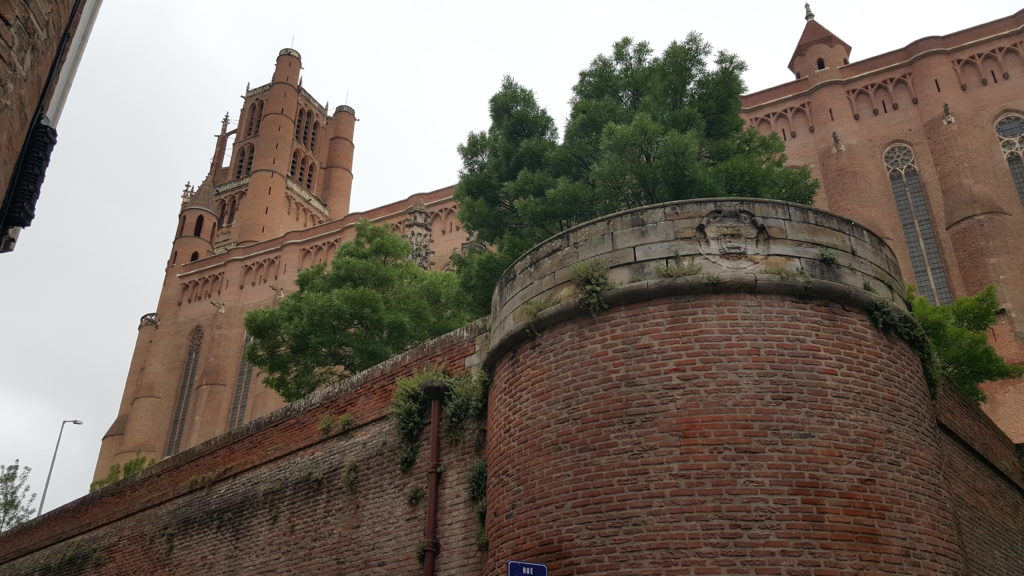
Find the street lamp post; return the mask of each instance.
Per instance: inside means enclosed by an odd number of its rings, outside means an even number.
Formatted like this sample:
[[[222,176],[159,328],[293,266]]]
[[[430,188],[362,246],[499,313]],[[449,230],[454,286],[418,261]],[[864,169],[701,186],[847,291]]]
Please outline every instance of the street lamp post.
[[[84,423],[80,420],[74,419],[72,420],[63,420],[61,426],[51,463],[37,513],[37,518],[41,515],[51,477],[60,443],[64,427],[69,422],[76,425],[80,425]]]

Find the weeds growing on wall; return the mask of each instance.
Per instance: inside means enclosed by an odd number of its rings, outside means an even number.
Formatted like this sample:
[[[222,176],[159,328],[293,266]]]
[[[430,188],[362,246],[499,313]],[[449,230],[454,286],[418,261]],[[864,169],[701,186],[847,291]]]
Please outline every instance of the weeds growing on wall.
[[[904,313],[885,300],[875,300],[866,310],[870,320],[875,327],[884,333],[894,335],[904,340],[917,355],[921,361],[925,377],[930,389],[934,391],[939,383],[939,379],[933,349],[921,325],[911,316]]]
[[[606,263],[598,259],[591,259],[574,264],[570,271],[570,279],[576,287],[579,295],[577,304],[580,309],[594,316],[609,307],[602,298],[601,293],[613,287],[609,277],[609,269]]]
[[[470,467],[467,484],[469,497],[474,506],[478,522],[478,528],[475,539],[478,546],[481,550],[487,550],[489,542],[485,529],[485,524],[487,509],[486,489],[487,485],[487,465],[486,461],[478,459]]]
[[[427,423],[429,411],[429,402],[422,389],[422,384],[432,380],[440,380],[446,382],[448,386],[442,401],[444,413],[441,430],[444,437],[454,443],[460,440],[470,422],[484,418],[486,414],[486,400],[490,381],[485,373],[479,372],[473,377],[466,375],[450,377],[438,370],[428,370],[409,377],[398,380],[391,406],[391,417],[395,423],[398,434],[399,465],[402,471],[407,471],[416,461],[422,432]]]
[[[90,486],[90,492],[94,492],[98,490],[121,480],[126,479],[139,474],[146,468],[156,463],[155,459],[143,457],[138,451],[136,457],[130,460],[123,465],[115,464],[110,467],[108,474],[104,479],[94,482]]]

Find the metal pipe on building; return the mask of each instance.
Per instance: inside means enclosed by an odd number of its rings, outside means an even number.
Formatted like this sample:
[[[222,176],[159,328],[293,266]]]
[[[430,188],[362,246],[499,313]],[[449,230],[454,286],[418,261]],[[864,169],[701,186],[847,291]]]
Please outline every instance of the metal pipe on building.
[[[436,530],[439,504],[440,462],[440,422],[442,414],[442,401],[448,385],[443,381],[431,380],[425,382],[421,385],[425,395],[430,402],[429,440],[430,444],[430,460],[428,472],[427,511],[424,548],[424,576],[434,576],[436,559],[438,552],[438,546]]]

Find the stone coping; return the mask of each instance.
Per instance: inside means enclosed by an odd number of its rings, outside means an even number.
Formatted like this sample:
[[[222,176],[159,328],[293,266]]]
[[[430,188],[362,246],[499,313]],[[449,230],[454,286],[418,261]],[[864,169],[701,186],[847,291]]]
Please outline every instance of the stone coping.
[[[893,250],[879,237],[856,222],[807,206],[771,200],[740,198],[719,198],[673,202],[623,211],[573,227],[532,248],[507,269],[499,281],[492,299],[490,343],[484,365],[491,366],[510,348],[539,329],[586,312],[578,306],[580,292],[572,280],[573,266],[595,260],[605,267],[612,287],[600,295],[608,307],[674,295],[722,293],[780,294],[831,301],[863,308],[878,300],[885,300],[906,313],[905,288]]]

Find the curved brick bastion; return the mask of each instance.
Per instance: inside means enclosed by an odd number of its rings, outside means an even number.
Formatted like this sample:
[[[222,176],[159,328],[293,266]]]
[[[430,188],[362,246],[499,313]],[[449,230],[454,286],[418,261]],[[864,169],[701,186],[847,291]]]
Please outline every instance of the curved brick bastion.
[[[878,332],[863,309],[880,298],[905,311],[899,270],[891,250],[873,233],[849,221],[805,206],[766,201],[729,199],[673,203],[624,212],[574,228],[534,248],[508,270],[495,291],[487,365],[494,368],[488,420],[488,574],[501,574],[504,559],[527,558],[550,564],[556,574],[961,574],[964,560],[944,478],[932,402],[916,356],[903,342]],[[593,316],[578,309],[579,290],[571,280],[573,265],[586,260],[602,260],[613,286],[601,295],[608,308]]]

